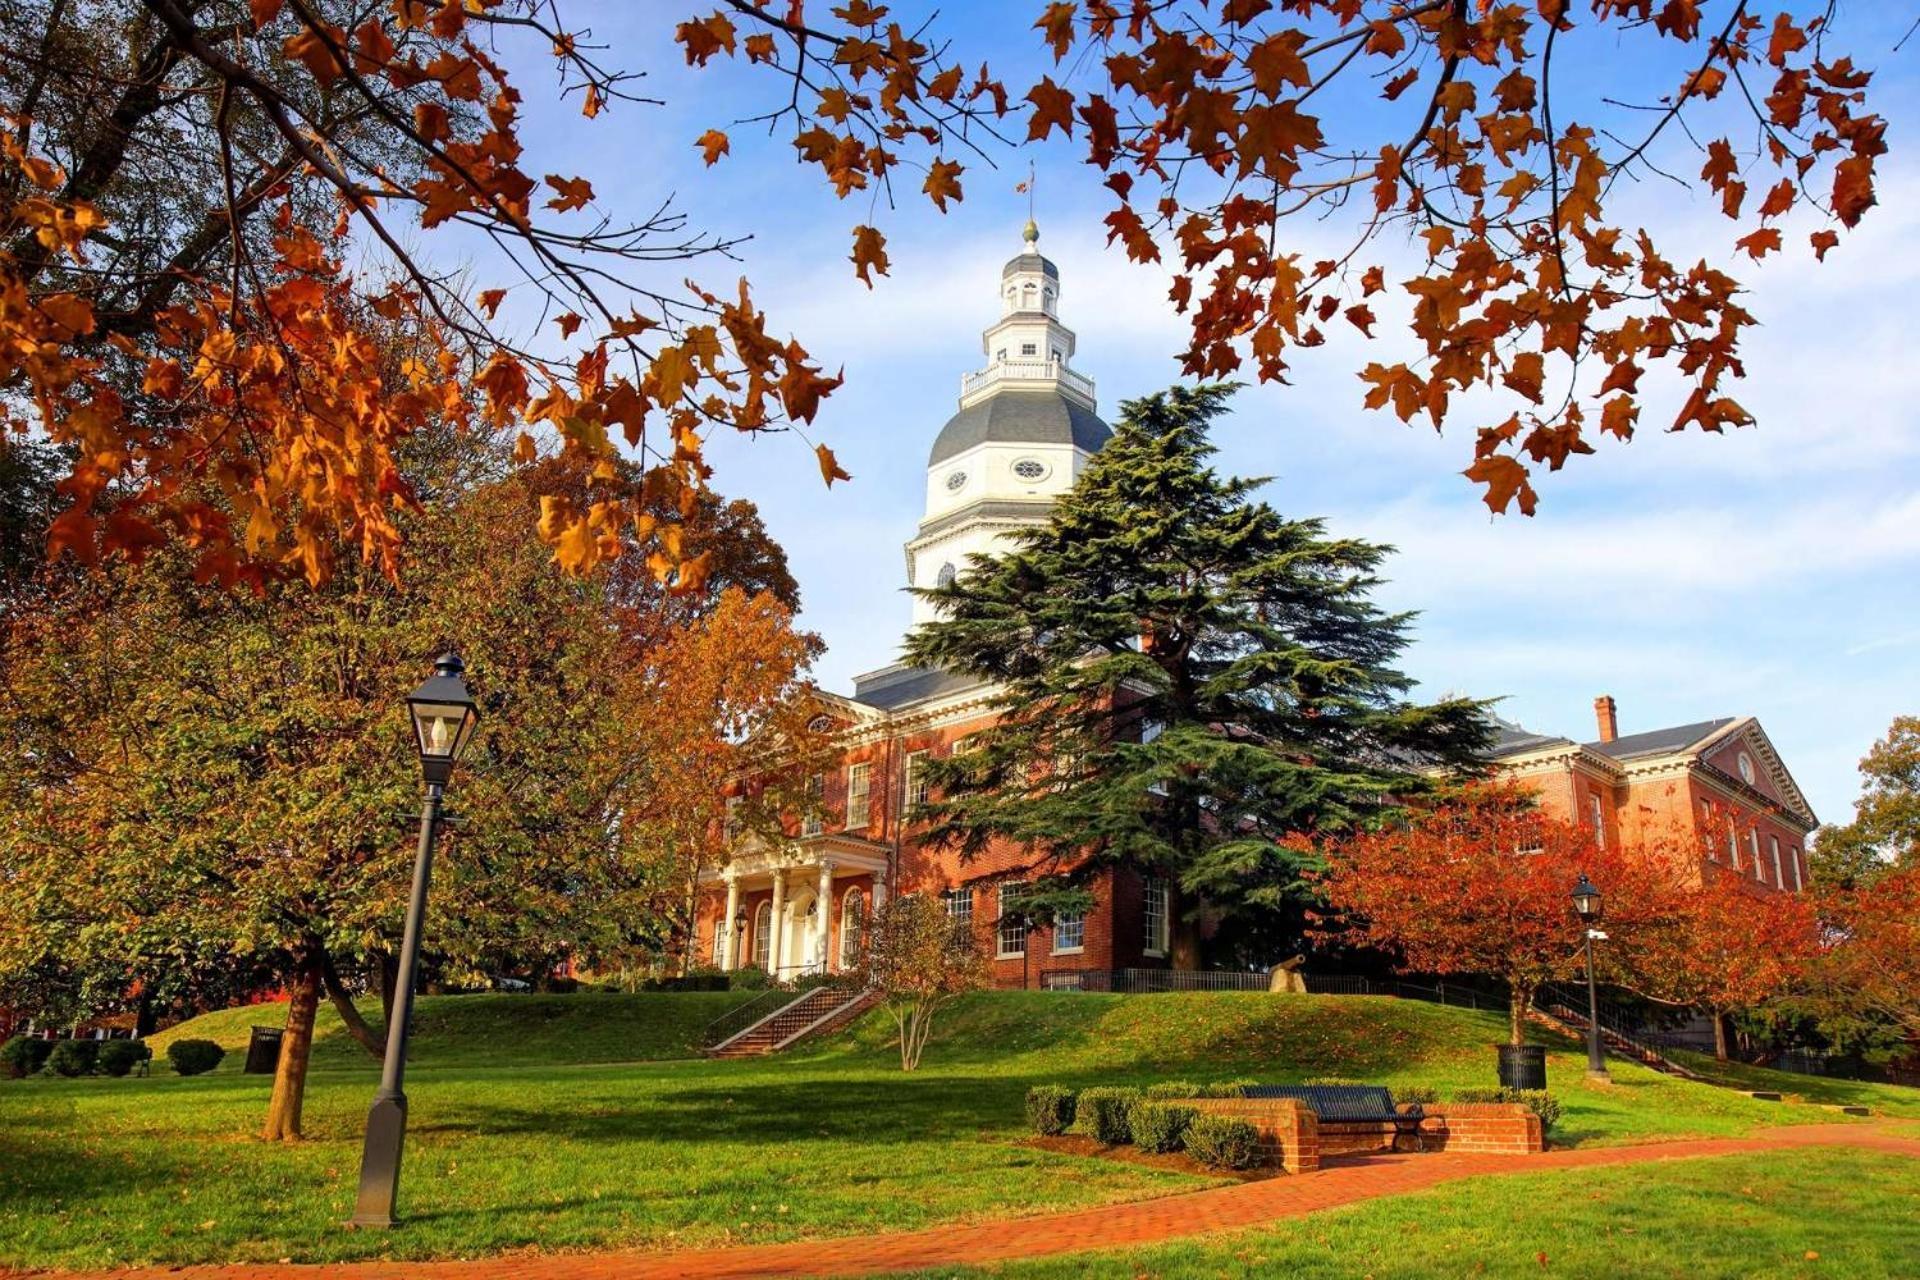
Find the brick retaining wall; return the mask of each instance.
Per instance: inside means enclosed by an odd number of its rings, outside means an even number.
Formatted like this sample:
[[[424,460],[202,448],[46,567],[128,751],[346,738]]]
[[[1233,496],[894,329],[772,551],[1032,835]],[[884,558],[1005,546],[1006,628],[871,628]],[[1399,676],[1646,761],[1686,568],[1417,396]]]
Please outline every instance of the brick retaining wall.
[[[1233,1116],[1250,1121],[1258,1131],[1262,1158],[1296,1174],[1317,1171],[1326,1156],[1389,1149],[1395,1133],[1391,1122],[1322,1124],[1310,1108],[1293,1099],[1182,1099],[1178,1104],[1206,1112]],[[1524,1155],[1544,1151],[1544,1134],[1538,1117],[1524,1105],[1503,1103],[1453,1103],[1426,1106],[1420,1132],[1426,1150],[1505,1155]]]

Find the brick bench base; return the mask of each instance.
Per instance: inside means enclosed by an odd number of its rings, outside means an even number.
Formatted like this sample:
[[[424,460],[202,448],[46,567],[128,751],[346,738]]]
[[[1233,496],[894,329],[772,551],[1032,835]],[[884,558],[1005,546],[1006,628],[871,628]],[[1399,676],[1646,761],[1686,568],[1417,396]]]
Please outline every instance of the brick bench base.
[[[1229,1115],[1249,1121],[1258,1131],[1262,1159],[1295,1174],[1318,1171],[1325,1156],[1390,1149],[1395,1131],[1391,1122],[1321,1124],[1312,1109],[1292,1099],[1192,1099],[1179,1103],[1207,1113]],[[1427,1106],[1419,1133],[1426,1150],[1482,1154],[1523,1155],[1544,1151],[1544,1134],[1538,1117],[1524,1105],[1500,1103],[1458,1103]]]

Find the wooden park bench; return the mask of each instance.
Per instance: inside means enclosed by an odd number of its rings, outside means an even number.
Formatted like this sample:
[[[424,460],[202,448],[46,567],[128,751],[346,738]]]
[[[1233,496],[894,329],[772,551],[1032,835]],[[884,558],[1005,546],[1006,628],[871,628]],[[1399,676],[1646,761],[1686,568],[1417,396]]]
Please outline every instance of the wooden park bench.
[[[1244,1096],[1250,1099],[1287,1099],[1301,1102],[1312,1110],[1323,1127],[1391,1124],[1393,1128],[1392,1149],[1399,1150],[1401,1137],[1411,1134],[1419,1151],[1425,1150],[1421,1129],[1424,1113],[1420,1104],[1409,1104],[1404,1110],[1397,1108],[1389,1090],[1382,1086],[1356,1085],[1249,1085],[1244,1088]]]

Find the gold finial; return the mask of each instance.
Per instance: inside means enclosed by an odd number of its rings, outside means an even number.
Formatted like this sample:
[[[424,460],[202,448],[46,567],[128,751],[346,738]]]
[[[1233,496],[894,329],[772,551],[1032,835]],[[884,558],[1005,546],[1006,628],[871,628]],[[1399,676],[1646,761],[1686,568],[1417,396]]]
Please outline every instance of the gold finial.
[[[1023,231],[1023,239],[1030,246],[1036,244],[1039,236],[1037,222],[1030,217]]]

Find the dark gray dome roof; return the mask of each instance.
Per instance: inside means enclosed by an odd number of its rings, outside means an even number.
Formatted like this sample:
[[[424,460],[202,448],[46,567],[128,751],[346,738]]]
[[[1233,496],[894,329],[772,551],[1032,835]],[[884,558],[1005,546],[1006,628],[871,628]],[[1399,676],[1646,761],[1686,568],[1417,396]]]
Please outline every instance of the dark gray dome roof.
[[[950,419],[934,441],[928,466],[937,465],[981,443],[1072,444],[1088,452],[1097,451],[1111,435],[1110,428],[1096,413],[1057,391],[1019,391],[1005,390],[961,410]]]
[[[1049,279],[1059,280],[1059,272],[1054,263],[1037,252],[1031,251],[1017,255],[1009,260],[1003,267],[1003,279],[1022,271],[1040,271]]]

